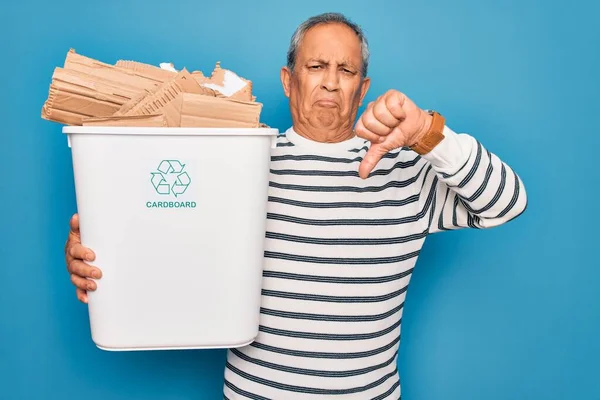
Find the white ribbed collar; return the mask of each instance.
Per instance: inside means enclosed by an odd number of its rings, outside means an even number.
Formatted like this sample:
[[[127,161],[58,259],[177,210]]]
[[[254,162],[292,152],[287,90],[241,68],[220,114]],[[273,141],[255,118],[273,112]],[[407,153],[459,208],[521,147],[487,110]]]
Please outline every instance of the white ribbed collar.
[[[292,126],[286,130],[285,135],[289,141],[296,146],[310,148],[320,151],[346,151],[363,147],[365,143],[365,140],[357,136],[351,138],[338,143],[330,143],[318,142],[304,137],[295,132]]]

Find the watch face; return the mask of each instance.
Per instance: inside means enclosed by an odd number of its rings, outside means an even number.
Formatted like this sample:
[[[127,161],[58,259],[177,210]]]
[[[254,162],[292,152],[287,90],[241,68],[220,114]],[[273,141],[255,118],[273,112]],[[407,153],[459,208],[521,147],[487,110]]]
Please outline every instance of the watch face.
[[[442,114],[434,110],[428,109],[423,110],[426,112],[430,115],[434,115],[436,113],[440,115]]]

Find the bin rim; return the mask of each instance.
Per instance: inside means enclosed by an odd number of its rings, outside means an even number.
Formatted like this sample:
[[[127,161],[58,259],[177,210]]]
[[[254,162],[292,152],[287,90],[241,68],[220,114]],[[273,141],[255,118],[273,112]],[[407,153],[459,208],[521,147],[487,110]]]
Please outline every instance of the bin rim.
[[[185,127],[142,127],[128,126],[124,127],[112,126],[65,126],[61,129],[63,134],[74,135],[81,134],[96,135],[164,135],[175,136],[179,135],[188,136],[275,136],[279,134],[278,128],[211,128]]]

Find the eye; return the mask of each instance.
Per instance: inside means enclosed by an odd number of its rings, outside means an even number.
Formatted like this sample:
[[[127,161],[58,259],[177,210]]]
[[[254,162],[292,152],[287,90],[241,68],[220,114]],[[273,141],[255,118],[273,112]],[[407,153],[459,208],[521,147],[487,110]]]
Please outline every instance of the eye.
[[[316,70],[321,68],[321,65],[313,65],[308,67],[311,69]]]

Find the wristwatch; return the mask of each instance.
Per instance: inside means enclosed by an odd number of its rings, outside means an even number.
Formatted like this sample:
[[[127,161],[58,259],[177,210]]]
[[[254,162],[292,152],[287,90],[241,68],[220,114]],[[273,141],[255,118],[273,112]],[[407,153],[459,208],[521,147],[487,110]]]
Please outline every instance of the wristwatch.
[[[444,139],[443,131],[445,124],[445,119],[442,115],[435,111],[427,111],[433,118],[430,126],[428,131],[415,143],[409,146],[410,149],[421,155],[429,153],[432,149]]]

